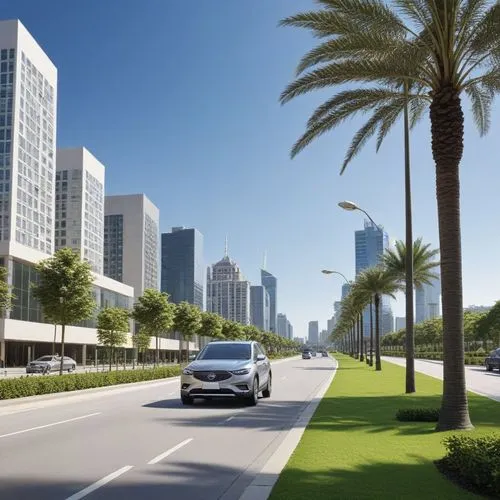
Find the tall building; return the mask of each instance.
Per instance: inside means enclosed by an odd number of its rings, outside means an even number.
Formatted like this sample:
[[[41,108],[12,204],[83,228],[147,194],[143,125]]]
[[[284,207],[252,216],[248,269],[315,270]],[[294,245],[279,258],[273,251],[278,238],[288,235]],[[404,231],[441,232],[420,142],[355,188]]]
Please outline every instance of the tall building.
[[[267,271],[263,269],[261,271],[261,283],[266,289],[269,295],[270,301],[270,331],[276,333],[277,331],[277,278]]]
[[[293,339],[293,334],[294,330],[293,326],[289,320],[287,320],[287,338],[289,339]]]
[[[105,196],[104,244],[104,274],[113,279],[134,287],[135,297],[141,296],[146,288],[159,289],[159,209],[143,194]]]
[[[406,327],[406,317],[396,317],[395,320],[395,330],[396,332],[402,329],[405,329]]]
[[[310,321],[308,327],[308,340],[311,345],[314,345],[318,344],[319,340],[319,325],[318,321]]]
[[[278,313],[277,318],[277,334],[285,338],[287,338],[288,332],[288,322],[286,314],[280,313]]]
[[[169,294],[171,302],[178,303],[185,301],[194,304],[202,310],[204,309],[204,285],[203,236],[199,231],[193,228],[174,227],[170,233],[162,233],[161,238],[161,291]]]
[[[260,285],[250,287],[250,318],[251,324],[264,331],[270,331],[270,301],[269,294],[264,286]]]
[[[335,314],[332,318],[327,320],[327,330],[329,335],[331,335],[335,327],[336,323],[336,319]]]
[[[364,225],[364,229],[355,231],[355,268],[356,276],[365,269],[378,265],[384,252],[389,246],[389,237],[382,227],[378,227],[370,221],[365,220]],[[393,317],[390,304],[390,300],[387,296],[383,296],[381,303],[381,334],[388,333],[393,330]],[[364,320],[363,331],[364,336],[370,336],[370,315],[369,306],[364,310],[363,317]]]
[[[345,283],[342,285],[342,289],[341,298],[342,300],[349,294],[351,289],[351,285],[347,283]]]
[[[69,247],[78,252],[82,258],[90,263],[93,271],[99,274],[103,275],[104,197],[104,186],[105,170],[103,165],[84,147],[57,150],[55,225],[55,249]]]
[[[229,258],[226,247],[226,253],[222,260],[207,269],[207,310],[218,314],[226,319],[246,325],[250,324],[250,285],[249,281],[245,280],[241,271],[237,264]]]
[[[421,287],[417,287],[415,293],[416,312],[415,317],[415,322],[418,323],[440,316],[440,308],[441,284],[440,277],[435,278],[437,279],[432,280],[430,284],[425,284]]]
[[[325,329],[321,331],[319,337],[319,342],[322,346],[326,346],[329,342],[329,336],[330,334],[327,329],[326,331]]]

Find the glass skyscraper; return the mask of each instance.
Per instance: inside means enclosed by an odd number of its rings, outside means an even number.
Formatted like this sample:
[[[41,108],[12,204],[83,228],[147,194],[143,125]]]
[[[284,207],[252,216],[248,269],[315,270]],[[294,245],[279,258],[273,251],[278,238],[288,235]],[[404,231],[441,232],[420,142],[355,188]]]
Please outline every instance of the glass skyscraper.
[[[261,283],[266,289],[269,295],[270,305],[270,310],[269,331],[276,333],[277,331],[277,278],[267,271],[263,269],[261,271]]]
[[[176,303],[186,301],[197,306],[202,310],[204,309],[204,278],[203,245],[203,235],[197,230],[193,228],[174,227],[170,233],[162,233],[161,238],[161,291],[169,294],[171,302]]]
[[[258,286],[250,286],[250,316],[251,324],[265,331],[269,331],[270,329],[269,323],[270,307],[270,300],[269,295],[265,287],[256,285]]]

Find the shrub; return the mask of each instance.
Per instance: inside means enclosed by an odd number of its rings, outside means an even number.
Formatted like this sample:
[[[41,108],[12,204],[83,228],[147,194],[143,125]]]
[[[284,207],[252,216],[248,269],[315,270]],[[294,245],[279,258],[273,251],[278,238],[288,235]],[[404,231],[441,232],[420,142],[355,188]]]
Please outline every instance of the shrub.
[[[496,497],[500,496],[500,436],[494,435],[479,437],[460,435],[453,435],[444,439],[443,443],[447,450],[447,454],[438,464],[439,468],[450,475],[465,486],[471,487],[486,494]]]
[[[180,375],[180,366],[168,366],[142,370],[133,370],[115,371],[96,373],[80,373],[68,375],[62,375],[43,377],[26,377],[3,380],[0,381],[0,400],[55,393],[102,387],[137,382],[154,380],[172,377]]]
[[[435,408],[409,408],[405,409],[399,409],[396,414],[396,419],[400,421],[417,422],[437,422],[439,419],[439,409]]]

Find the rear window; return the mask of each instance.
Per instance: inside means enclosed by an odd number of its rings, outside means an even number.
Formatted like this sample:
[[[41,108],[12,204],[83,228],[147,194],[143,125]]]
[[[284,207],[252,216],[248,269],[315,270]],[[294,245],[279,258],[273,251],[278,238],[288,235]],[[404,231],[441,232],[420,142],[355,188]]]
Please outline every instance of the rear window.
[[[246,360],[251,358],[251,345],[247,344],[217,344],[215,343],[207,345],[197,358],[199,360],[215,360],[219,359],[226,360]]]

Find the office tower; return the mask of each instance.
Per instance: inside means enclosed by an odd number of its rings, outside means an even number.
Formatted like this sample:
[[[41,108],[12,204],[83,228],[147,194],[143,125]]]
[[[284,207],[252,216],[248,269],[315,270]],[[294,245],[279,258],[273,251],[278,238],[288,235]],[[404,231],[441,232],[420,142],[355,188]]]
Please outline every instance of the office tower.
[[[415,293],[416,310],[415,321],[417,323],[440,316],[440,305],[441,287],[440,276],[432,280],[430,284],[425,284],[421,287],[417,287]]]
[[[288,339],[292,339],[293,337],[293,330],[294,332],[293,326],[289,320],[287,320],[287,337]]]
[[[319,326],[318,321],[310,321],[308,327],[308,340],[311,345],[317,345],[319,341]]]
[[[70,149],[57,149],[55,227],[55,249],[69,247],[78,252],[82,258],[90,263],[93,271],[99,274],[103,275],[104,197],[104,184],[105,170],[103,165],[84,147]]]
[[[170,233],[162,233],[161,238],[161,291],[169,294],[171,302],[176,303],[186,301],[197,306],[202,310],[204,309],[204,280],[203,235],[195,228],[173,227]]]
[[[332,318],[327,320],[327,330],[329,335],[331,335],[335,327],[336,321],[336,319],[335,314]]]
[[[261,271],[261,283],[266,289],[269,295],[270,301],[270,331],[276,333],[277,331],[277,278],[267,271],[263,269]]]
[[[288,326],[287,322],[288,322],[286,314],[280,313],[278,313],[277,318],[277,331],[276,333],[282,337],[287,338],[288,330]]]
[[[370,221],[365,220],[364,225],[364,229],[355,231],[355,268],[356,276],[363,270],[380,264],[383,253],[389,246],[389,237],[382,227],[378,227]],[[393,328],[393,319],[389,297],[383,295],[381,303],[381,333],[389,333]],[[364,336],[370,336],[370,315],[369,306],[364,310],[363,319],[364,319],[363,332]]]
[[[396,332],[402,329],[405,329],[406,327],[406,317],[396,317],[395,320],[395,330]]]
[[[330,333],[325,329],[321,331],[319,337],[319,342],[322,346],[326,346],[329,342],[329,339]]]
[[[132,286],[136,297],[141,296],[146,288],[159,289],[159,274],[158,270],[159,254],[159,209],[143,194],[105,196],[104,249],[104,274],[113,279]]]
[[[246,325],[250,324],[250,285],[249,281],[245,280],[241,271],[237,264],[229,258],[226,245],[226,253],[222,259],[207,270],[207,310],[218,314],[226,319]]]
[[[350,292],[351,290],[351,285],[347,283],[344,283],[342,286],[342,290],[341,297],[342,301]]]
[[[270,332],[270,301],[269,294],[264,286],[260,285],[250,287],[250,318],[251,324],[266,332]]]

